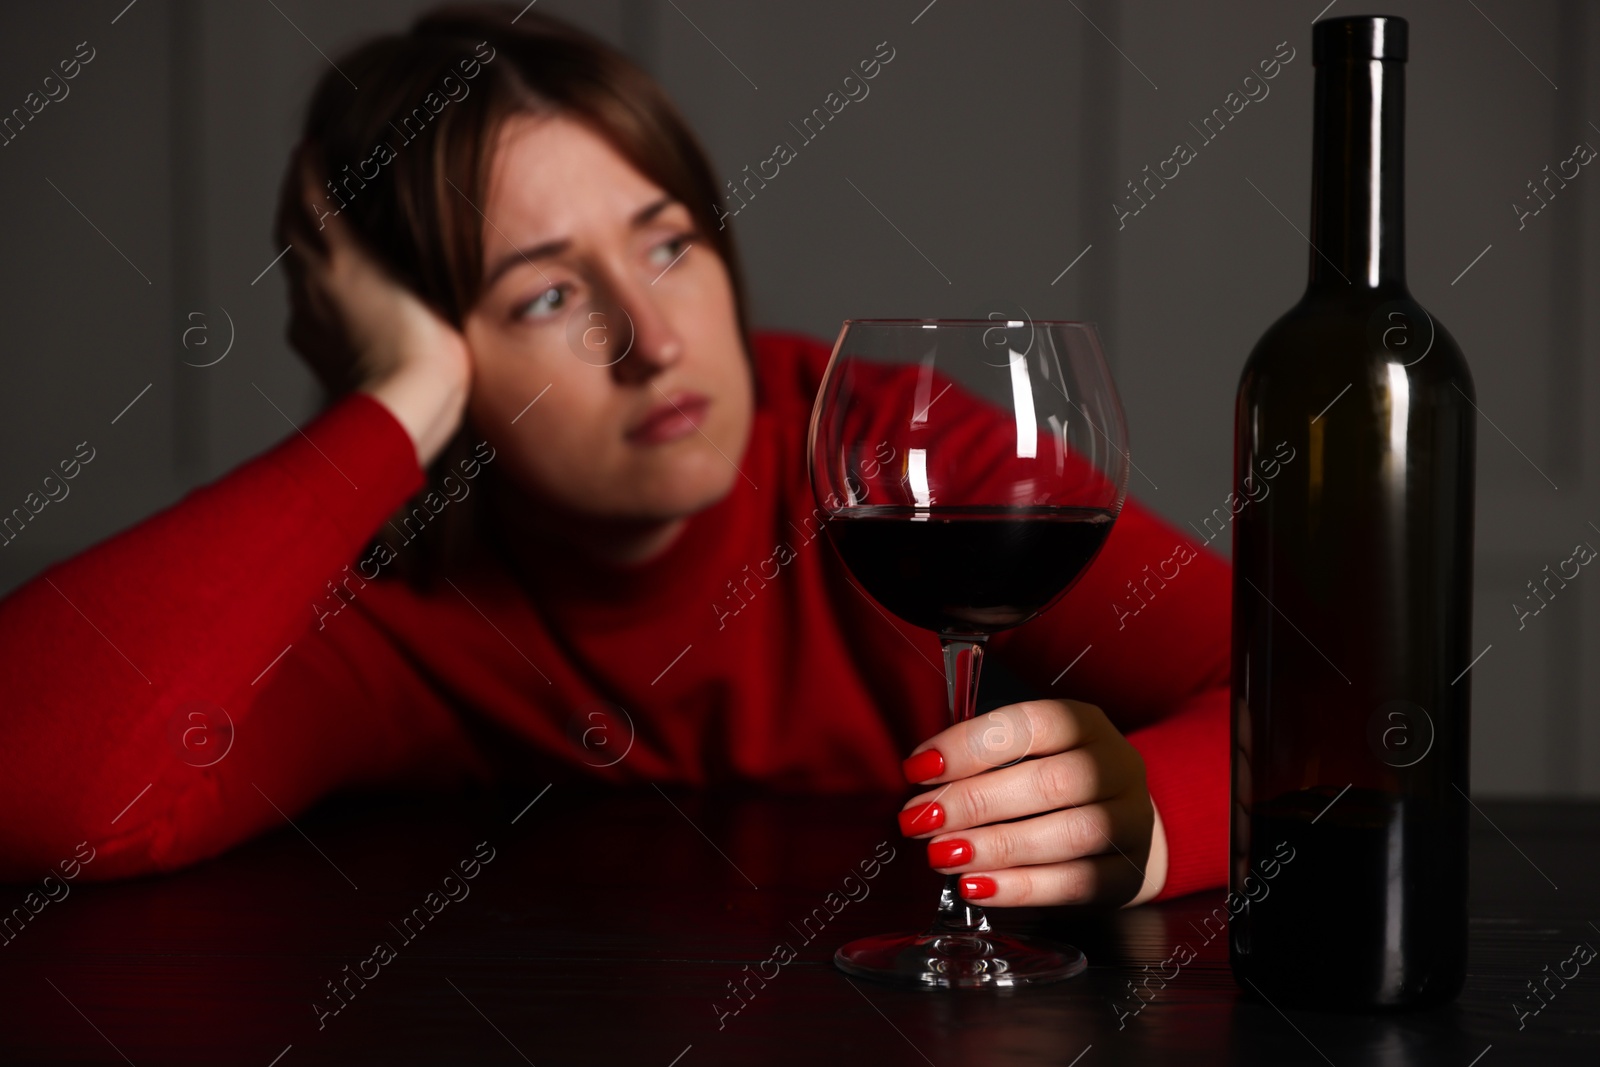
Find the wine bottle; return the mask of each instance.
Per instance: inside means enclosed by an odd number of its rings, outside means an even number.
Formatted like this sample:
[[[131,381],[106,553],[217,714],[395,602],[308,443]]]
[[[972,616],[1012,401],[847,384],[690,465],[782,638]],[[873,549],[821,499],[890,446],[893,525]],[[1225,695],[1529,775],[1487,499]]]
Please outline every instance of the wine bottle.
[[[1240,374],[1235,413],[1232,624],[1232,808],[1229,913],[1230,964],[1241,987],[1282,1005],[1354,1009],[1430,1005],[1457,995],[1465,974],[1475,394],[1467,365],[1451,335],[1408,293],[1403,262],[1403,99],[1408,23],[1392,16],[1320,20],[1312,29],[1315,74],[1310,279],[1301,300],[1266,331]]]

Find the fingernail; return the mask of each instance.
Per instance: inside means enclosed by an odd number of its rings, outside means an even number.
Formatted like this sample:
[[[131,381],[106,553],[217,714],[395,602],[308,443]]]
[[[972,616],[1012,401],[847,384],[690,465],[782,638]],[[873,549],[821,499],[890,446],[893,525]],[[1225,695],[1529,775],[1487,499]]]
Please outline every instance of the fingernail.
[[[908,782],[913,783],[925,782],[942,774],[945,769],[945,763],[941,754],[937,749],[927,749],[910,757],[903,761],[903,773]]]
[[[993,879],[986,876],[971,876],[960,879],[960,891],[962,896],[967,899],[980,899],[990,897],[995,894],[997,887]]]
[[[936,868],[946,868],[970,863],[975,855],[971,843],[960,838],[934,842],[928,844],[928,858],[930,866]]]
[[[901,811],[897,817],[903,834],[907,836],[914,836],[937,829],[943,825],[945,814],[941,806],[935,802],[929,802]]]

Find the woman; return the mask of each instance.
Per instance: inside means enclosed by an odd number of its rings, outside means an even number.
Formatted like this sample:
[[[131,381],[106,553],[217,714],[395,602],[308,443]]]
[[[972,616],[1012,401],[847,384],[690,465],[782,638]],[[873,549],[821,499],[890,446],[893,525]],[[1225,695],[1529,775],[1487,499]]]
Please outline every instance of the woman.
[[[657,85],[604,43],[529,10],[448,7],[357,49],[319,84],[278,205],[278,245],[290,244],[291,340],[330,391],[329,406],[279,445],[140,524],[47,571],[0,603],[0,649],[12,701],[0,729],[0,876],[29,879],[86,840],[95,851],[85,876],[115,878],[190,864],[282,822],[338,788],[514,778],[708,784],[739,781],[798,791],[916,790],[900,820],[940,873],[962,873],[962,893],[990,904],[1135,904],[1222,883],[1226,871],[1227,567],[1130,499],[1093,569],[1055,610],[992,641],[990,652],[1042,692],[1062,692],[943,730],[945,691],[934,637],[890,618],[856,590],[818,533],[802,452],[809,410],[830,349],[807,337],[749,331],[724,203],[702,149]],[[1179,576],[1152,586],[1150,574],[1178,554]]]

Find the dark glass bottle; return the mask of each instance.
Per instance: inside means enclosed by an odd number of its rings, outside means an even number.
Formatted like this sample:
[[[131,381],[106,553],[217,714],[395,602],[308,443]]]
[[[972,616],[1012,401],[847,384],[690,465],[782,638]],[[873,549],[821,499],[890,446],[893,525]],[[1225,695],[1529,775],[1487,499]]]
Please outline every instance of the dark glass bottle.
[[[1314,26],[1315,100],[1310,274],[1304,297],[1266,332],[1246,362],[1237,392],[1233,489],[1232,778],[1230,961],[1238,983],[1279,1005],[1354,1009],[1437,1004],[1459,993],[1465,973],[1475,399],[1470,373],[1456,343],[1407,291],[1403,260],[1403,94],[1408,24],[1397,17],[1325,19]]]

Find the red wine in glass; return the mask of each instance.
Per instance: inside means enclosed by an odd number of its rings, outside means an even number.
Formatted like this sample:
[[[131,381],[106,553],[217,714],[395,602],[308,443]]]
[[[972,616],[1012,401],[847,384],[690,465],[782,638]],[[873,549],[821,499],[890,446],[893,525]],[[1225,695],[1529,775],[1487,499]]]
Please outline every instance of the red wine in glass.
[[[989,635],[1024,623],[1051,607],[1089,567],[1109,534],[1124,501],[1128,466],[1125,419],[1094,328],[1074,321],[930,320],[846,320],[813,409],[809,456],[811,480],[830,540],[855,581],[875,601],[909,623],[937,633],[943,649],[953,723],[965,722],[973,713],[984,646]],[[995,931],[983,910],[960,897],[958,875],[947,877],[934,923],[924,931],[866,937],[838,949],[834,963],[849,974],[921,988],[1004,987],[1061,980],[1083,972],[1087,961],[1077,948]]]
[[[843,509],[832,516],[826,528],[833,544],[855,578],[879,604],[914,625],[941,633],[993,633],[1018,625],[1038,614],[1078,577],[1097,554],[1111,528],[1113,513],[1101,508],[1050,507],[929,509],[919,518],[915,508],[884,505]],[[974,558],[988,561],[984,566],[970,566]]]

